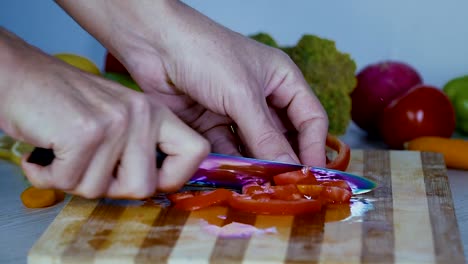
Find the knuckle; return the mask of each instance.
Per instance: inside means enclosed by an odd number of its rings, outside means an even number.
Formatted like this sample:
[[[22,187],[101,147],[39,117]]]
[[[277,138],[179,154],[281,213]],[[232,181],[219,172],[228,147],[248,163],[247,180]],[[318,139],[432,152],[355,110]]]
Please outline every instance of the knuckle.
[[[129,123],[129,112],[125,106],[120,106],[113,108],[111,113],[108,116],[108,124],[110,129],[114,131],[124,130],[128,125]]]
[[[147,98],[143,95],[138,93],[136,93],[129,96],[129,100],[131,107],[132,110],[136,116],[146,116],[150,113],[150,109],[151,109],[150,103]]]
[[[75,121],[75,126],[74,133],[78,133],[78,136],[84,144],[92,144],[101,140],[104,134],[104,130],[102,125],[99,123],[97,119],[93,118],[82,118]]]

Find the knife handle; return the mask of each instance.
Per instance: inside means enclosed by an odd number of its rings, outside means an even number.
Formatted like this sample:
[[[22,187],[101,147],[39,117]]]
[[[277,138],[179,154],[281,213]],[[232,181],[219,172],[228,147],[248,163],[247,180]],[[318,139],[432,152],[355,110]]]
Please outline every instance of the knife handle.
[[[42,166],[47,166],[51,164],[55,158],[55,155],[52,149],[48,149],[36,147],[37,148],[34,148],[32,152],[28,158],[27,162],[36,164]]]
[[[55,155],[52,149],[41,148],[39,147],[35,147],[32,152],[28,158],[27,162],[36,164],[42,166],[47,166],[51,164],[55,158]],[[164,160],[167,156],[168,155],[160,151],[156,150],[156,164],[157,168],[161,167]]]

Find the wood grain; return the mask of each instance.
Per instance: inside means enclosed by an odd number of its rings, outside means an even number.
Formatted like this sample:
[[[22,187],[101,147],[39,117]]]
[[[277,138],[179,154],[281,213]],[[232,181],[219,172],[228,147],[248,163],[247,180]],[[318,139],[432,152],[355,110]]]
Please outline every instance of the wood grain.
[[[434,244],[435,256],[438,263],[443,263],[444,260],[451,259],[451,263],[465,263],[462,246],[459,242],[461,239],[458,229],[458,224],[456,220],[454,205],[452,199],[452,193],[448,181],[443,156],[432,153],[424,152],[420,153],[423,166],[423,170],[426,193],[428,203],[431,223],[432,233],[443,238],[437,237],[433,237]],[[448,217],[440,217],[441,214]]]
[[[354,197],[350,205],[330,207],[317,214],[305,216],[259,216],[247,213],[242,213],[223,207],[215,207],[190,213],[157,204],[139,203],[127,203],[123,201],[101,200],[86,200],[76,197],[69,202],[29,252],[28,263],[197,263],[418,263],[464,263],[464,257],[450,189],[443,160],[438,154],[403,151],[366,150],[353,150],[349,171],[363,175],[377,182],[380,186],[371,193]],[[262,230],[275,227],[276,232],[265,234],[258,233],[242,237],[226,237],[209,230],[218,230],[230,223],[243,223]]]
[[[395,242],[395,262],[399,263],[410,260],[416,263],[435,263],[434,245],[433,244],[434,238],[431,228],[428,205],[421,162],[418,154],[407,152],[403,152],[399,153],[393,152],[390,157],[392,173],[393,211]],[[417,238],[417,243],[414,239]]]
[[[364,215],[363,225],[362,242],[363,246],[361,256],[362,263],[375,263],[384,262],[393,263],[394,259],[394,243],[393,206],[392,180],[391,173],[389,152],[380,150],[374,150],[364,152],[364,171],[363,176],[377,182],[378,186],[374,191],[366,195],[370,201],[373,201],[373,210],[371,210]]]

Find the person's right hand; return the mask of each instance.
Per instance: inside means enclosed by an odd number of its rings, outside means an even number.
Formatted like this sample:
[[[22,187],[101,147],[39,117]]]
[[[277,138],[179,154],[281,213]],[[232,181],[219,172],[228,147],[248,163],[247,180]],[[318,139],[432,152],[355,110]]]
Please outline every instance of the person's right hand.
[[[30,46],[12,34],[0,28],[0,80],[2,80],[0,106],[0,128],[13,137],[39,147],[53,149],[56,157],[51,165],[44,167],[26,162],[27,157],[23,157],[22,166],[32,184],[41,188],[55,188],[89,198],[105,197],[143,198],[151,196],[157,189],[165,191],[174,190],[181,186],[193,173],[209,151],[209,145],[207,141],[181,121],[166,107],[147,100],[145,95],[123,87],[118,84],[79,70]],[[156,146],[168,155],[160,169],[156,169],[155,158]]]
[[[214,152],[235,155],[243,154],[256,158],[306,164],[312,166],[325,166],[326,141],[328,122],[326,112],[308,85],[299,69],[289,57],[281,50],[264,45],[226,28],[179,1],[127,1],[59,0],[58,3],[122,62],[143,90],[153,101],[165,104],[184,121],[210,141]],[[238,127],[234,136],[230,129],[231,125]],[[243,149],[239,151],[239,142]]]

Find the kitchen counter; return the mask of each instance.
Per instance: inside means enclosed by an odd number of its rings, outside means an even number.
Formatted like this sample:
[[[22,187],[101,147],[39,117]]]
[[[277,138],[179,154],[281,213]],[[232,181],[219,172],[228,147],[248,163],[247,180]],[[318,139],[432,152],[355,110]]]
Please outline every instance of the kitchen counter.
[[[26,263],[26,257],[29,250],[64,206],[65,201],[53,207],[44,209],[28,209],[23,206],[20,200],[20,195],[23,189],[27,186],[27,182],[21,172],[20,168],[10,163],[0,160],[0,195],[3,206],[0,215],[0,263]],[[468,191],[468,171],[454,170],[448,170],[448,174],[457,216],[460,232],[465,253],[465,259],[468,255]],[[351,125],[347,133],[341,138],[346,142],[354,149],[383,149],[386,147],[380,142],[374,142],[367,139],[362,131],[359,130],[355,125]]]

